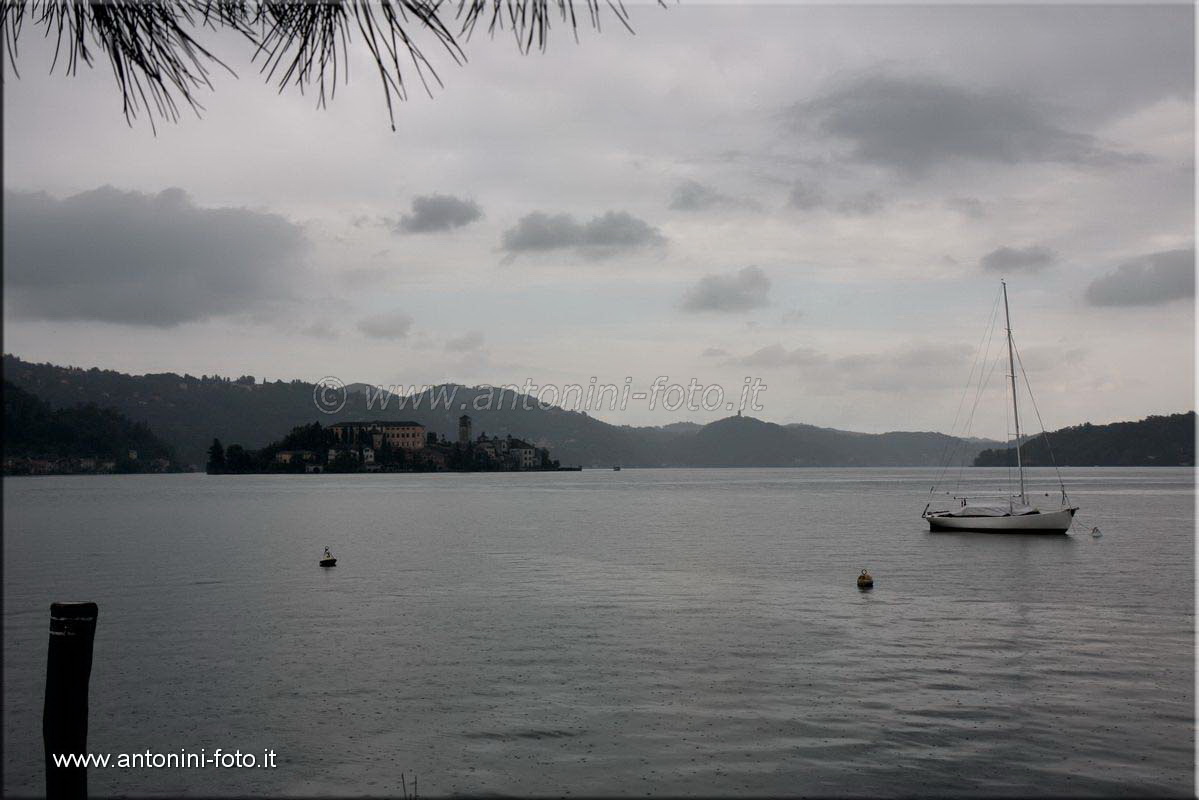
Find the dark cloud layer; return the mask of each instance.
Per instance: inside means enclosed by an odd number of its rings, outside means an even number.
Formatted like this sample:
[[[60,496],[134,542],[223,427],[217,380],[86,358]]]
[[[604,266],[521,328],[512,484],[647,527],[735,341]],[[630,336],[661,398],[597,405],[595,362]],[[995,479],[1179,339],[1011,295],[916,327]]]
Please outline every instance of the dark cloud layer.
[[[719,312],[739,312],[761,307],[767,304],[771,283],[767,275],[758,267],[750,266],[726,275],[706,275],[693,287],[686,292],[682,304],[683,310],[690,312],[712,311]]]
[[[986,89],[970,89],[927,77],[905,77],[874,74],[843,83],[817,99],[791,107],[789,117],[792,127],[802,131],[813,125],[818,133],[849,143],[854,158],[912,174],[921,174],[946,161],[967,160],[996,163],[1053,162],[1076,164],[1103,164],[1128,158],[1105,148],[1090,134],[1069,131],[1056,124],[1050,111],[1023,95]]]
[[[1043,246],[1033,245],[1021,248],[1001,247],[986,254],[980,260],[980,267],[985,270],[997,272],[1011,272],[1016,271],[1033,272],[1042,270],[1055,262],[1057,258],[1055,251]]]
[[[593,257],[604,257],[666,243],[665,239],[658,230],[642,220],[624,211],[609,211],[602,216],[594,218],[583,224],[568,214],[549,215],[543,212],[533,212],[520,219],[516,225],[503,234],[502,248],[512,255],[531,252],[543,252],[571,248]]]
[[[1157,305],[1180,299],[1193,298],[1195,291],[1195,252],[1194,247],[1148,254],[1120,265],[1113,271],[1094,280],[1088,287],[1086,296],[1089,303],[1098,306],[1124,306]]]
[[[301,228],[280,216],[241,208],[201,208],[182,190],[174,187],[152,195],[105,186],[59,200],[46,194],[6,190],[4,194],[4,271],[9,308],[18,316],[56,320],[87,320],[162,327],[220,316],[260,311],[296,284],[308,243]]]
[[[413,198],[412,213],[403,215],[396,225],[397,232],[418,233],[444,231],[467,225],[482,218],[483,214],[481,208],[472,200],[466,200],[448,195],[435,194]]]

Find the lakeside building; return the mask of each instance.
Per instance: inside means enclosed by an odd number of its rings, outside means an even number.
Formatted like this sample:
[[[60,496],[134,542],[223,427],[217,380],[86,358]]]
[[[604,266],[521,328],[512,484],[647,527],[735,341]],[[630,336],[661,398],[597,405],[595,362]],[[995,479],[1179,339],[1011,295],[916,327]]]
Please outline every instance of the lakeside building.
[[[237,447],[237,463],[225,460],[223,452],[219,460],[209,461],[208,472],[213,473],[291,472],[320,473],[432,471],[531,471],[560,469],[559,463],[551,458],[548,449],[510,435],[488,436],[485,432],[472,441],[470,417],[464,415],[458,419],[458,435],[456,441],[429,430],[419,423],[408,421],[361,421],[341,422],[322,427],[319,423],[298,427],[278,445],[272,445],[257,453]]]
[[[275,461],[279,463],[288,464],[298,462],[309,462],[315,460],[318,455],[314,452],[309,450],[283,450],[275,454]]]
[[[519,439],[509,439],[508,446],[508,455],[510,460],[515,464],[518,469],[526,470],[535,468],[538,461],[536,448],[530,444]]]
[[[354,447],[368,445],[377,450],[386,442],[390,447],[407,450],[421,450],[427,445],[426,427],[416,422],[410,421],[353,421],[335,423],[329,426],[337,441],[342,445]]]
[[[181,471],[167,458],[145,459],[138,461],[129,460],[122,462],[90,456],[76,457],[41,456],[7,456],[2,460],[3,475],[56,475],[101,474],[121,472],[136,473],[160,473]]]
[[[341,456],[342,467],[349,467],[349,462],[356,462],[364,469],[372,471],[396,466],[393,458],[379,459],[387,450],[403,452],[402,464],[422,470],[440,471],[463,470],[497,470],[526,471],[558,468],[547,450],[510,435],[489,436],[484,432],[472,440],[472,419],[466,414],[459,417],[456,441],[450,440],[413,422],[350,422],[331,425],[337,443],[329,449],[327,463],[331,465]]]

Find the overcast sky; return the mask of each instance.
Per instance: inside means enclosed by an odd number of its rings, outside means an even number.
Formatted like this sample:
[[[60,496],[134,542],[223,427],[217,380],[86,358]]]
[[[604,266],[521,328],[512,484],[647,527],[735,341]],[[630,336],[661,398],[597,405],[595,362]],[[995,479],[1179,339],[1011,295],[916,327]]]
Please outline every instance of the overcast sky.
[[[4,350],[26,359],[123,370],[397,383],[580,383],[695,379],[739,390],[746,375],[765,381],[760,417],[867,431],[948,430],[1003,276],[1009,281],[1015,332],[1047,427],[1128,419],[1194,407],[1194,13],[1192,7],[984,7],[727,6],[684,4],[631,7],[635,37],[609,21],[602,34],[582,30],[579,45],[558,29],[546,53],[521,56],[508,38],[471,40],[466,67],[438,61],[445,88],[400,105],[392,133],[377,81],[360,61],[325,111],[311,97],[267,87],[232,38],[212,45],[242,76],[216,75],[202,116],[171,125],[126,124],[107,64],[72,78],[47,74],[51,55],[31,27],[21,41],[21,78],[4,83]],[[652,413],[641,404],[599,417],[633,425],[719,418],[721,413]],[[1003,435],[1002,393],[992,411],[981,410],[975,433]]]

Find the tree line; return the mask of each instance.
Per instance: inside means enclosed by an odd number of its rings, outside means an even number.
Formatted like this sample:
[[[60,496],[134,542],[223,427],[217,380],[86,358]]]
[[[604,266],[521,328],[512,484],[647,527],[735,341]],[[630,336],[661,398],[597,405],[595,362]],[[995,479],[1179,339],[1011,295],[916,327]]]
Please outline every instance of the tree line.
[[[1195,412],[1150,417],[1139,421],[1094,425],[1087,423],[1028,438],[1020,446],[1021,462],[1027,466],[1050,466],[1055,463],[1061,466],[1193,466],[1195,462]],[[1015,447],[986,449],[975,458],[974,466],[1016,466]]]
[[[159,459],[175,460],[172,448],[156,436],[147,425],[131,420],[116,410],[88,403],[55,409],[40,398],[5,380],[3,384],[4,418],[4,454],[6,458],[64,459],[94,459],[116,462],[115,471],[140,471],[140,465]],[[131,452],[138,454],[136,460],[130,457]]]

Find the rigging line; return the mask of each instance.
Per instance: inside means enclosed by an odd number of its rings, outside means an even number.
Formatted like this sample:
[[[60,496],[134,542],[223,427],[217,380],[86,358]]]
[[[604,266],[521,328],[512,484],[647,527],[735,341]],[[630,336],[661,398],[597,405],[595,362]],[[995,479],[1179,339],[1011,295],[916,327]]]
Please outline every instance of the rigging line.
[[[987,368],[987,360],[990,355],[990,344],[995,335],[995,319],[999,312],[999,300],[1002,295],[996,291],[995,300],[990,307],[990,321],[983,330],[976,349],[974,360],[970,364],[970,373],[962,390],[962,397],[958,397],[958,408],[953,414],[953,421],[950,426],[950,437],[941,448],[941,470],[933,484],[928,490],[929,498],[935,492],[957,455],[958,450],[964,445],[963,439],[957,437],[958,421],[962,415],[962,409],[970,392],[970,387],[974,382],[976,370],[978,374],[978,379],[982,380],[982,371]],[[982,348],[986,344],[986,351]]]
[[[986,387],[1003,360],[1003,355],[1000,351],[993,362],[990,372],[987,373],[985,380],[980,383],[971,412],[971,421],[973,418]],[[957,480],[954,487],[956,492],[961,484],[961,480],[965,465],[963,461],[959,466]]]
[[[986,361],[989,356],[990,344],[994,334],[994,326],[997,315],[1001,295],[997,293],[992,308],[988,324],[984,328],[975,352],[975,358],[972,364],[966,385],[959,400],[954,419],[950,429],[951,434],[957,430],[957,425],[966,397],[973,382],[976,370],[979,370],[979,376],[981,380],[981,370],[985,368]]]
[[[949,464],[956,459],[957,451],[965,447],[965,440],[972,431],[973,422],[979,403],[995,367],[993,365],[990,373],[985,374],[980,371],[979,381],[969,415],[959,436],[959,440],[954,450],[954,455],[944,468],[948,472]],[[982,363],[984,371],[990,354],[997,323],[998,300],[1001,295],[997,295],[997,301],[993,308],[990,324],[987,329],[988,334]],[[964,458],[958,464],[959,471],[955,485],[955,491],[960,488],[962,472],[965,466]]]
[[[989,373],[983,381],[983,376],[980,372],[980,382],[977,388],[974,401],[969,415],[963,429],[963,435],[969,435],[972,431],[973,421],[979,402],[987,384],[991,378]],[[984,370],[985,368],[985,359],[989,357],[997,324],[997,319],[998,303],[993,311],[990,329],[989,327],[990,336],[987,341],[984,359]],[[992,373],[996,367],[992,366]]]
[[[976,391],[970,414],[970,428],[963,432],[963,440],[972,430],[972,423],[986,386],[988,385],[997,367],[999,361],[997,356],[996,361],[992,362],[990,370],[984,375],[980,375],[980,381]],[[964,457],[957,465],[958,470],[954,486],[955,493],[960,490],[965,464]]]
[[[1005,465],[1006,469],[1006,483],[1007,497],[1009,504],[1009,512],[1013,511],[1012,505],[1011,480],[1011,459],[1008,458]],[[1012,402],[1014,408],[1016,401],[1013,389],[1015,385],[1005,381],[1005,393]],[[1011,441],[1011,427],[1007,424],[1011,421],[1007,418],[1005,410],[1005,441]],[[1008,333],[1010,343],[1010,327]],[[1015,446],[1019,447],[1018,439]]]
[[[963,434],[968,435],[974,431],[974,420],[978,410],[978,404],[982,400],[983,392],[987,390],[987,385],[999,364],[998,360],[990,367],[990,371],[984,380],[980,373],[980,382],[975,393],[975,400],[970,409],[970,416],[966,418]],[[995,320],[998,319],[998,307],[996,307],[996,316],[992,322],[992,335],[987,342],[987,356],[990,357],[990,344],[994,342],[996,326]],[[995,357],[1002,357],[1001,353]]]
[[[982,398],[998,364],[998,360],[993,362],[990,371],[984,374],[980,373],[980,378],[968,418],[960,437],[959,447],[962,451],[962,457],[958,462],[958,473],[955,482],[955,492],[960,489],[963,474],[966,464],[965,451],[966,441],[973,431],[973,421]],[[987,355],[989,359],[992,336],[987,345]]]
[[[1013,345],[1019,366],[1042,433],[1059,485],[1064,500],[1068,502],[1068,498],[1056,459],[1053,452],[1049,437],[1042,420],[1033,394],[1028,376],[1021,359],[1019,350],[1013,341]]]
[[[979,370],[979,378],[989,355],[990,343],[994,333],[994,321],[997,315],[1001,292],[997,292],[994,300],[989,322],[980,338],[966,383],[961,394],[949,432],[950,439],[944,444],[940,458],[941,470],[930,490],[930,498],[942,481],[950,463],[955,459],[958,449],[963,446],[963,439],[954,437],[966,398],[973,383],[976,370]],[[984,343],[987,349],[984,353]]]

